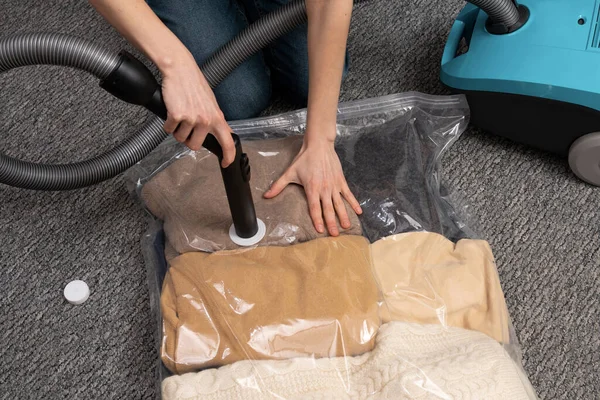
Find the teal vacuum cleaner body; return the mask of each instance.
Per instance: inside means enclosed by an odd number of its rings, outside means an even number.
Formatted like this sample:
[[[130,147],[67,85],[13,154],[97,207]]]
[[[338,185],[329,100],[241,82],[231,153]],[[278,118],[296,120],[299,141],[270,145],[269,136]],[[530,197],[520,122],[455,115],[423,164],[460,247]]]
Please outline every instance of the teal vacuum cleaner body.
[[[523,0],[514,5],[519,8],[520,20],[510,29],[495,29],[488,15],[480,8],[469,3],[460,13],[452,26],[443,54],[441,65],[441,81],[454,92],[466,94],[471,110],[471,122],[486,131],[568,158],[572,170],[578,177],[592,184],[600,185],[600,99],[600,0]]]

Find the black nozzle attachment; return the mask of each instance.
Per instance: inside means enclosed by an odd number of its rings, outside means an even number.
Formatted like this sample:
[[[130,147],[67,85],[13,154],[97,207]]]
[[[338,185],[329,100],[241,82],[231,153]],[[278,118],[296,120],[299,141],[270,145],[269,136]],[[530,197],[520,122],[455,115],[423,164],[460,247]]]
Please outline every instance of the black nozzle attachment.
[[[522,5],[518,5],[517,8],[519,14],[519,18],[516,23],[509,26],[503,23],[499,22],[493,22],[492,18],[488,18],[486,22],[486,29],[489,33],[498,35],[511,33],[516,31],[522,27],[528,20],[530,16],[530,11],[526,6]]]
[[[248,156],[243,152],[240,138],[236,134],[232,134],[236,149],[235,161],[226,168],[221,167],[221,171],[236,234],[241,238],[250,238],[257,234],[258,230],[258,223],[250,187],[250,182],[251,174]],[[212,135],[208,135],[203,145],[210,151],[216,154],[222,160],[222,153],[218,154],[211,150],[211,147],[221,149],[216,139]]]
[[[147,67],[128,52],[122,51],[120,55],[120,61],[116,68],[100,83],[101,87],[118,98],[129,103],[143,106],[165,121],[167,117],[167,110],[162,97],[161,88],[151,72]],[[226,168],[220,167],[236,234],[241,238],[251,238],[258,232],[258,224],[250,187],[250,168],[248,156],[243,152],[241,142],[238,135],[231,133],[236,149],[235,161]],[[212,134],[208,134],[203,144],[205,148],[217,156],[220,166],[223,156],[222,149],[216,138]]]

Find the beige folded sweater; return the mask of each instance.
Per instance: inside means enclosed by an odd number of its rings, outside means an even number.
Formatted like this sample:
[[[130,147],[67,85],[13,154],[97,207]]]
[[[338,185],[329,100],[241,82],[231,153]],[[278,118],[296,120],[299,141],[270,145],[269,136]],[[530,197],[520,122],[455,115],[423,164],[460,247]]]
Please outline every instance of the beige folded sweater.
[[[191,152],[179,158],[144,185],[141,195],[145,204],[152,214],[162,221],[168,244],[167,260],[179,254],[194,251],[214,252],[219,250],[239,248],[231,240],[228,234],[231,223],[231,216],[218,163],[215,156],[203,149],[197,152]],[[273,245],[281,246],[303,242],[328,235],[317,233],[311,221],[304,189],[297,185],[290,185],[276,198],[267,200],[262,197],[270,186],[288,167],[302,146],[303,136],[293,136],[289,138],[243,142],[243,147],[250,160],[251,168],[251,179],[250,184],[257,215],[266,225],[266,235],[258,246]],[[340,229],[343,234],[361,235],[362,231],[358,218],[349,205],[345,203],[352,226],[349,230]]]
[[[425,232],[414,232],[391,236],[380,240],[372,244],[373,267],[385,302],[381,309],[382,322],[401,321],[459,327],[483,332],[499,342],[509,343],[509,317],[492,252],[488,243],[481,240],[463,239],[455,244],[440,234]]]
[[[335,238],[323,238],[287,247],[263,247],[247,250],[225,251],[210,254],[198,252],[188,253],[173,259],[164,281],[161,299],[163,318],[162,361],[173,373],[183,373],[209,367],[220,366],[247,359],[285,359],[303,356],[325,357],[358,355],[371,350],[380,321],[378,313],[378,290],[372,273],[369,243],[365,238],[358,236],[342,236]]]
[[[423,325],[395,322],[380,326],[374,351],[355,357],[321,358],[297,358],[289,360],[267,361],[242,361],[221,368],[169,377],[162,382],[162,395],[164,400],[243,400],[276,399],[280,400],[343,399],[361,400],[365,399],[407,399],[516,400],[535,399],[536,395],[521,368],[508,355],[502,346],[488,336],[478,332],[456,328],[445,328],[439,325]]]

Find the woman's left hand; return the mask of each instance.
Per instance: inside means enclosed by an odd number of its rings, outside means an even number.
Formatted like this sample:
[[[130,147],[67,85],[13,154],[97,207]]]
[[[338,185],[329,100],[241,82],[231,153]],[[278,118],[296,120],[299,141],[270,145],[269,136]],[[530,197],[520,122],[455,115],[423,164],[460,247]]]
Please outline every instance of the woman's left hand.
[[[299,153],[285,172],[271,187],[263,196],[268,199],[275,197],[285,189],[290,183],[303,185],[307,196],[310,215],[316,230],[320,233],[324,233],[324,220],[330,236],[339,236],[339,231],[336,219],[336,213],[342,228],[348,229],[351,225],[342,197],[349,203],[356,214],[362,214],[361,207],[349,188],[343,173],[340,161],[335,151],[333,141],[324,139],[317,141],[311,141],[307,143],[306,139]]]

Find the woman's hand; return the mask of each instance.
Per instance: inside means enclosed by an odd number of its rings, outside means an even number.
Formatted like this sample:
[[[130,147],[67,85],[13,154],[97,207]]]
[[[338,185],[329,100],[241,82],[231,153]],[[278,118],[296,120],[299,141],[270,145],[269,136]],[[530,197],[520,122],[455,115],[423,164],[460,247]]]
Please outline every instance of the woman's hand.
[[[213,92],[190,53],[185,59],[171,64],[160,69],[163,76],[162,87],[163,96],[168,113],[164,128],[167,133],[173,134],[176,140],[187,145],[192,151],[200,149],[208,133],[214,134],[223,149],[222,167],[226,167],[232,163],[235,157],[235,147],[231,134],[232,130],[227,123],[222,112],[219,107]]]
[[[342,197],[346,199],[356,214],[362,214],[361,207],[350,190],[345,179],[339,159],[335,151],[333,142],[324,139],[317,142],[313,141],[305,142],[299,153],[286,171],[271,187],[263,196],[268,199],[276,196],[291,183],[303,185],[307,196],[310,215],[316,230],[320,233],[324,233],[324,220],[330,235],[338,236],[339,232],[336,220],[336,212],[342,228],[348,229],[351,225]]]

